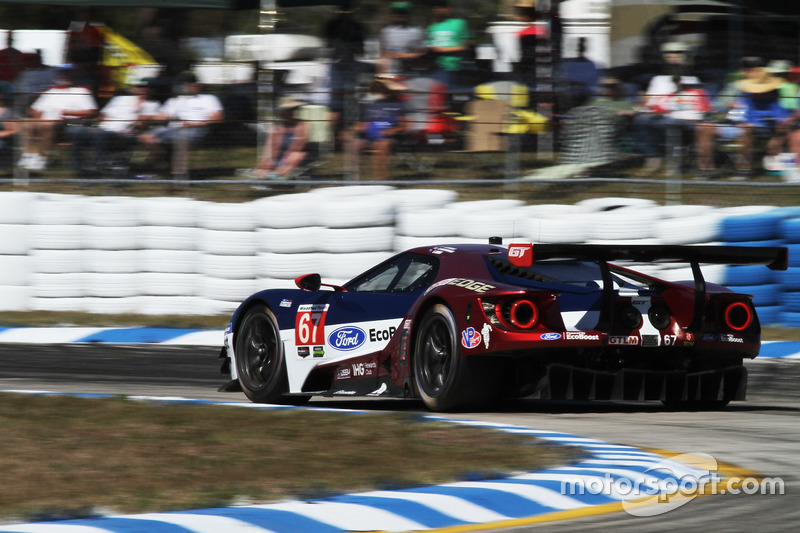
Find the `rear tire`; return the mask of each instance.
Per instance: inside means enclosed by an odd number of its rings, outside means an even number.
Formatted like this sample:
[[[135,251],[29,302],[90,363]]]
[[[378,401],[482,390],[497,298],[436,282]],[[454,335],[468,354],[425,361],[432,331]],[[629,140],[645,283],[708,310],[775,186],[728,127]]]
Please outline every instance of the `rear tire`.
[[[235,355],[237,372],[244,394],[252,401],[258,403],[268,403],[285,402],[283,396],[288,390],[288,381],[286,373],[284,354],[277,321],[271,311],[265,308],[254,308],[247,311],[239,327],[235,344]]]
[[[468,368],[470,363],[467,358],[462,357],[456,329],[456,322],[450,309],[440,303],[424,313],[415,342],[414,359],[414,376],[418,394],[429,409],[436,411],[445,411],[466,403],[470,379]]]

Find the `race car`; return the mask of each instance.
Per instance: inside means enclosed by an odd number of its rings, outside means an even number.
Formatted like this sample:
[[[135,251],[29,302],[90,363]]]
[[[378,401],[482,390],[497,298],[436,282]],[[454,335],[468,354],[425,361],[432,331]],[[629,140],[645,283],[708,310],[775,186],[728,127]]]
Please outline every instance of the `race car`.
[[[233,314],[225,332],[222,371],[232,379],[222,390],[242,390],[251,401],[266,403],[299,403],[315,395],[420,398],[430,410],[451,410],[507,397],[594,400],[658,400],[677,408],[718,408],[745,397],[747,374],[742,361],[759,355],[761,328],[751,297],[704,281],[701,264],[760,264],[775,270],[787,269],[788,249],[779,247],[542,244],[516,243],[504,246],[498,237],[486,244],[461,244],[420,247],[397,254],[341,286],[323,283],[318,273],[296,278],[297,289],[265,289],[245,299]],[[694,280],[670,283],[619,265],[624,262],[689,262]]]

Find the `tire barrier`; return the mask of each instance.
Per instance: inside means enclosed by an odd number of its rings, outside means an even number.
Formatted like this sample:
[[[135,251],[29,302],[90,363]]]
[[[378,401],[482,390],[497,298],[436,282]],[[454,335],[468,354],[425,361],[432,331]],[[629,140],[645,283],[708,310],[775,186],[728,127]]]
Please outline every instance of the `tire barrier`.
[[[419,246],[484,242],[491,236],[502,236],[505,242],[667,244],[715,244],[789,247],[790,270],[776,273],[762,267],[701,265],[705,280],[752,294],[763,325],[800,325],[800,208],[761,206],[718,208],[705,205],[660,206],[651,200],[611,197],[585,200],[572,204],[527,204],[515,199],[459,201],[455,191],[432,189],[401,190],[381,185],[320,188],[309,192],[279,195],[242,203],[219,203],[183,198],[156,197],[152,198],[105,197],[23,192],[0,192],[0,266],[6,274],[0,288],[0,310],[50,310],[156,314],[226,314],[245,296],[262,288],[293,287],[293,280],[304,273],[319,272],[328,282],[340,284],[396,252]],[[687,265],[650,264],[633,266],[647,274],[674,282],[693,278]]]

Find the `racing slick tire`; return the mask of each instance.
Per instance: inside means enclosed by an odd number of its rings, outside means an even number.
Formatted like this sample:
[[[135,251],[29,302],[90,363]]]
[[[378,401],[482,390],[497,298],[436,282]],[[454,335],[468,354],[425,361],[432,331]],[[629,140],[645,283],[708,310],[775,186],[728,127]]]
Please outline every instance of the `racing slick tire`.
[[[247,311],[240,325],[235,343],[235,355],[237,372],[243,392],[252,401],[258,403],[282,403],[287,400],[282,397],[288,390],[288,381],[286,373],[284,355],[277,321],[270,309],[258,307]]]
[[[472,378],[469,360],[461,355],[455,319],[449,308],[439,303],[424,314],[415,340],[414,361],[414,377],[418,394],[428,408],[435,411],[445,411],[467,403]]]

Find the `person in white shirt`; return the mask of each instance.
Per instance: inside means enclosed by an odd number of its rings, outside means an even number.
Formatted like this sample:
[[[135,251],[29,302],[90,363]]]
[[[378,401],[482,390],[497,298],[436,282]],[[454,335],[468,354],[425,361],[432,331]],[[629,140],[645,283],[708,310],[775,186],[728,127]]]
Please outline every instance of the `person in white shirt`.
[[[166,126],[159,127],[138,136],[139,141],[150,147],[153,160],[158,164],[167,161],[166,155],[170,147],[184,141],[190,146],[203,139],[207,135],[211,125],[222,120],[224,116],[223,107],[219,99],[214,95],[201,93],[201,85],[193,73],[188,72],[180,75],[179,80],[179,94],[167,100],[160,108],[154,120],[169,122]]]
[[[60,68],[56,74],[54,86],[40,95],[33,103],[29,110],[30,118],[22,122],[23,140],[23,152],[18,163],[20,167],[32,170],[42,170],[46,168],[48,155],[57,137],[61,135],[68,124],[78,125],[84,120],[93,118],[97,113],[97,104],[91,92],[86,88],[73,86],[71,79],[71,68]]]
[[[69,138],[73,146],[73,166],[78,171],[94,171],[110,164],[112,154],[123,151],[135,141],[140,133],[146,129],[151,121],[159,112],[160,103],[151,97],[151,92],[147,80],[139,80],[126,93],[115,96],[101,109],[98,123],[68,130]],[[88,150],[94,151],[94,159],[86,166],[85,153]]]

